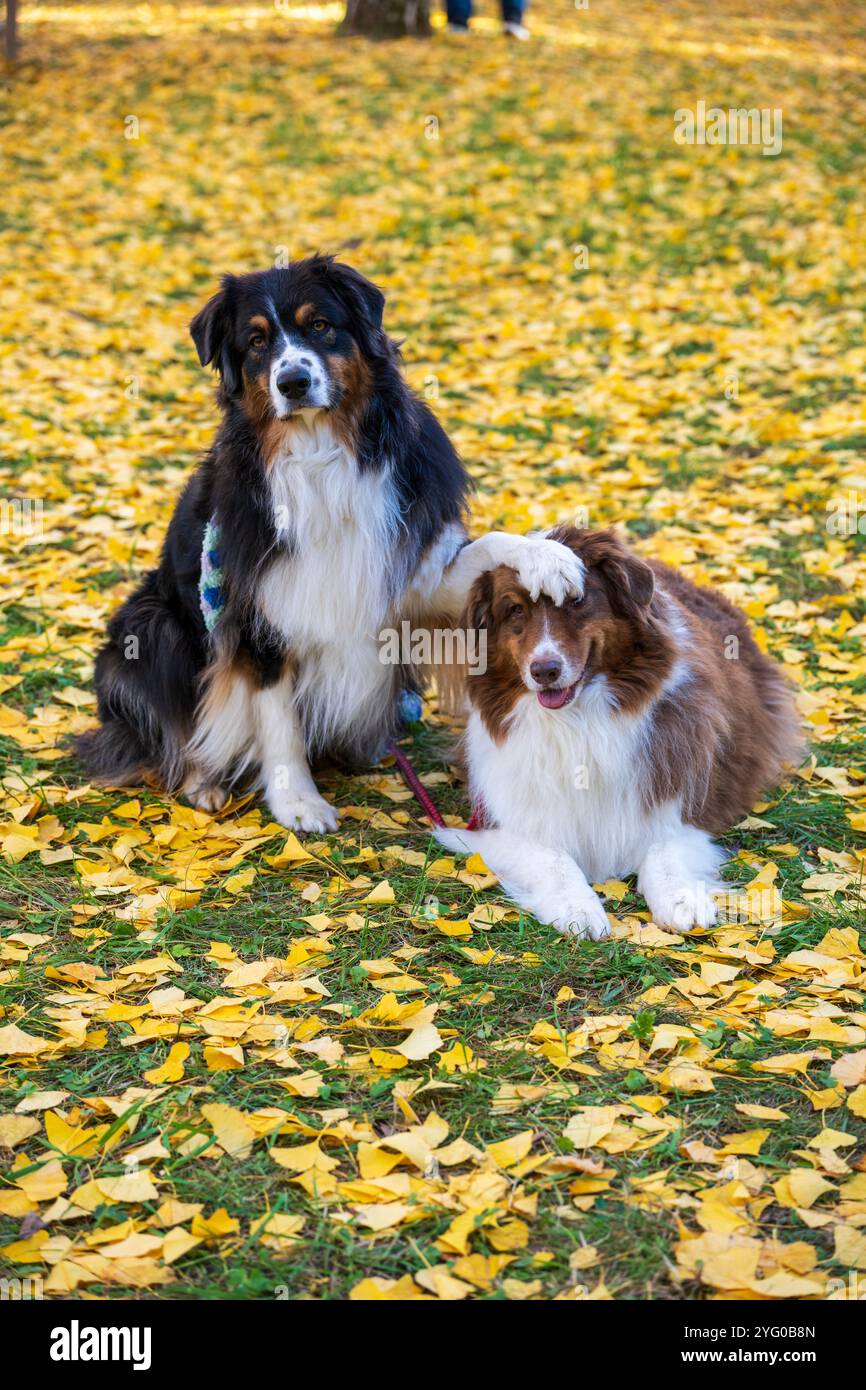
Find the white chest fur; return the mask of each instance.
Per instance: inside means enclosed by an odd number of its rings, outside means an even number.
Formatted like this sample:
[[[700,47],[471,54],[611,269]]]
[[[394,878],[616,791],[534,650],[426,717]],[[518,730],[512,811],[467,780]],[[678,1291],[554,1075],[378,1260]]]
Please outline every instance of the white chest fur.
[[[592,883],[635,871],[666,819],[679,820],[674,807],[647,814],[639,794],[639,765],[648,733],[646,716],[630,717],[617,714],[610,706],[603,679],[599,678],[571,705],[559,711],[542,708],[533,695],[522,696],[503,743],[493,742],[476,710],[467,725],[467,747],[473,794],[483,800],[490,819],[502,828],[572,854]]]
[[[334,742],[362,740],[365,730],[381,728],[393,700],[394,670],[380,660],[379,633],[388,620],[391,558],[394,552],[398,523],[393,485],[387,469],[362,474],[355,459],[334,436],[327,422],[316,418],[292,430],[286,450],[271,461],[268,477],[276,533],[292,547],[269,567],[258,596],[258,609],[270,626],[283,636],[293,656],[292,700],[302,724],[308,750],[328,748]]]
[[[292,544],[292,553],[281,557],[269,568],[260,592],[259,607],[269,623],[289,641],[296,652],[327,646],[375,642],[388,608],[388,560],[393,548],[396,522],[392,486],[387,472],[361,473],[355,460],[335,438],[327,423],[315,420],[292,431],[289,450],[271,460],[268,477],[275,525],[278,535]]]

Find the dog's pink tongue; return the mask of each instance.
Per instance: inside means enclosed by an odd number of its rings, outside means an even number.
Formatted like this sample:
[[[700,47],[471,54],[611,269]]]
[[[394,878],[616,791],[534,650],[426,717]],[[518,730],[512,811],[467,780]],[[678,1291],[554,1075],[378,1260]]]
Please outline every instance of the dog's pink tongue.
[[[573,694],[573,687],[565,687],[567,688],[545,690],[536,692],[538,700],[545,708],[552,709],[557,709],[563,707],[571,698]]]

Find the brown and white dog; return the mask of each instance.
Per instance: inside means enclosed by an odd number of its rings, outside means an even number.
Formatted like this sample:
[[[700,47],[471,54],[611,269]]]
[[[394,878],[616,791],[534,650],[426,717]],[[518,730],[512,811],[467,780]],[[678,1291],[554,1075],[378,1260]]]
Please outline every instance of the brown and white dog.
[[[595,532],[562,527],[549,534],[572,550],[585,566],[585,592],[557,607],[542,596],[533,602],[512,569],[501,567],[475,581],[464,622],[487,632],[487,670],[467,681],[471,709],[464,743],[471,791],[493,829],[478,832],[444,831],[437,837],[454,851],[478,850],[518,903],[562,931],[599,940],[610,934],[607,914],[590,884],[634,872],[655,922],[681,931],[716,921],[717,872],[724,855],[710,837],[733,826],[797,755],[801,741],[791,692],[778,666],[757,648],[743,613],[716,591],[698,587],[662,562],[640,559],[610,531]]]

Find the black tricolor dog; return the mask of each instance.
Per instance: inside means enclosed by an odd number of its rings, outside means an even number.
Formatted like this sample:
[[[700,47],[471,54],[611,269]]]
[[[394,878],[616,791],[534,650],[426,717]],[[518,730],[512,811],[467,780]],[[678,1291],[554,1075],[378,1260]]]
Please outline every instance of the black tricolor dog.
[[[500,563],[515,565],[529,590],[545,589],[557,602],[581,586],[581,567],[570,551],[551,541],[493,533],[468,545],[462,518],[469,480],[443,429],[402,379],[398,348],[382,329],[384,295],[357,271],[326,256],[317,256],[263,272],[223,278],[220,290],[194,318],[190,330],[202,364],[216,367],[223,418],[213,444],[178,500],[159,563],[113,617],[95,668],[101,726],[78,739],[77,748],[91,776],[112,786],[151,782],[185,793],[203,809],[218,809],[231,783],[258,779],[274,818],[291,827],[321,831],[336,827],[335,809],[317,793],[308,760],[326,753],[362,762],[378,754],[397,731],[399,691],[418,687],[418,672],[381,661],[380,632],[406,619],[422,627],[454,618],[477,574]],[[211,632],[205,622],[199,590],[205,530],[212,522],[219,537],[222,611]]]

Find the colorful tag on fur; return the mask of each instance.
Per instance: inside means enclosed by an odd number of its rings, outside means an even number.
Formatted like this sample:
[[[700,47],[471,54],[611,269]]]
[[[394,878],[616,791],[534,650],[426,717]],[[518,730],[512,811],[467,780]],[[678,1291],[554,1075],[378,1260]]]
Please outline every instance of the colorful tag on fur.
[[[219,527],[212,518],[206,525],[204,533],[200,569],[199,589],[200,605],[206,629],[210,633],[216,625],[224,606],[224,597],[222,589],[223,578],[219,555]]]

